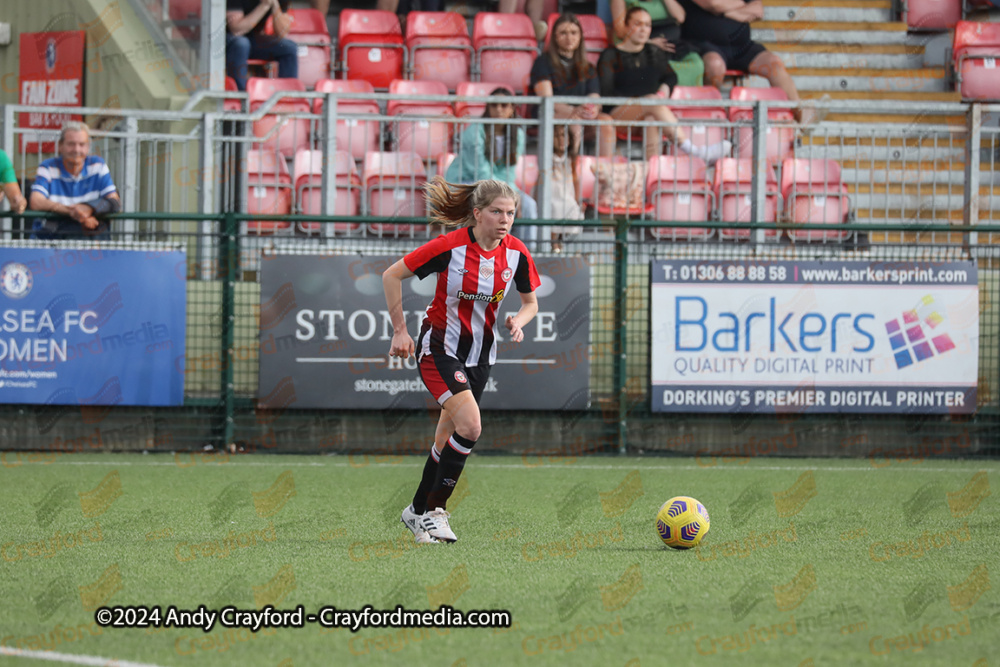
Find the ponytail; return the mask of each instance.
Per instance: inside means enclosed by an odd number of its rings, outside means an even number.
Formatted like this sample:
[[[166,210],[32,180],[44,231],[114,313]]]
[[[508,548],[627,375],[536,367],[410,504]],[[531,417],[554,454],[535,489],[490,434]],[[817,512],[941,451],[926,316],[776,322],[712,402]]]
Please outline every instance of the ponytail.
[[[454,184],[446,182],[441,176],[435,176],[425,187],[426,198],[430,208],[429,221],[433,224],[440,224],[446,227],[475,226],[474,209],[483,209],[499,198],[511,198],[518,206],[520,198],[515,188],[504,182],[496,180],[482,180],[472,184]]]

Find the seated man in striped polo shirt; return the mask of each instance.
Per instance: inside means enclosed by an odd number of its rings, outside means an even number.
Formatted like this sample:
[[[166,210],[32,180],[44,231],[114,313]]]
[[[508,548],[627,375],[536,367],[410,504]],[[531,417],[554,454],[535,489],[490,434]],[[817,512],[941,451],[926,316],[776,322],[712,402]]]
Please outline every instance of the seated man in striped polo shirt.
[[[88,125],[80,122],[68,122],[63,126],[58,143],[59,156],[45,160],[39,165],[31,193],[29,205],[32,210],[52,212],[66,217],[54,219],[35,219],[33,226],[32,239],[77,239],[110,240],[109,222],[100,218],[121,210],[121,202],[107,165],[102,158],[90,155],[90,137]]]

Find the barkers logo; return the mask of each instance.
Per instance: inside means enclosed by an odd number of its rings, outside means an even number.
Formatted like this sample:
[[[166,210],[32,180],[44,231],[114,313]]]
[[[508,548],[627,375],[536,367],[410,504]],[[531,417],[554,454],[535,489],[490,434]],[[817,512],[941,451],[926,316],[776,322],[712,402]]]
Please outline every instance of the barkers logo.
[[[886,322],[885,326],[896,364],[898,370],[933,357],[936,352],[939,356],[957,347],[949,334],[944,331],[945,318],[938,310],[933,296],[929,294],[923,297],[914,308],[904,311],[900,317]]]
[[[29,268],[24,264],[17,262],[7,262],[0,270],[0,291],[9,298],[14,299],[20,299],[26,296],[31,291],[33,284],[33,275]]]
[[[465,374],[461,371],[456,371],[454,375],[455,380],[460,383],[467,383],[467,378]]]
[[[493,276],[494,272],[494,267],[491,265],[484,265],[480,267],[479,273],[484,279],[488,279]]]
[[[470,301],[482,301],[492,303],[500,303],[503,299],[505,294],[505,290],[501,289],[494,295],[474,293],[469,293],[459,290],[457,294],[457,298]]]

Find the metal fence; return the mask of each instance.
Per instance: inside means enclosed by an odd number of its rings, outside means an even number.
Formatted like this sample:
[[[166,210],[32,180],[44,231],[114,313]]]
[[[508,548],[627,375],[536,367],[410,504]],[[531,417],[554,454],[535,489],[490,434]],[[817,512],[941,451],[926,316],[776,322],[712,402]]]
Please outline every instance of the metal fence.
[[[582,167],[573,179],[554,179],[553,143],[558,131],[600,123],[555,118],[551,99],[511,98],[538,110],[509,124],[526,129],[526,156],[537,157],[537,184],[522,168],[517,183],[537,198],[542,220],[519,222],[537,257],[579,257],[591,266],[591,408],[571,413],[486,413],[488,439],[478,451],[516,451],[530,457],[570,457],[593,451],[750,454],[794,433],[797,446],[784,454],[863,455],[852,443],[899,450],[924,443],[970,442],[955,454],[990,453],[1000,441],[1000,362],[995,241],[997,232],[997,106],[921,105],[922,112],[954,113],[961,125],[821,123],[811,134],[794,137],[794,155],[838,160],[850,203],[848,223],[790,224],[777,162],[772,183],[765,179],[769,136],[783,137],[790,124],[770,120],[764,102],[746,106],[750,120],[680,119],[690,136],[716,134],[734,141],[733,157],[752,159],[752,178],[728,191],[717,187],[711,171],[655,181],[640,177],[642,206],[637,210],[599,210],[606,182]],[[3,446],[56,452],[82,448],[183,449],[237,445],[249,450],[409,453],[424,450],[433,430],[427,415],[414,411],[395,418],[381,413],[257,409],[255,400],[261,348],[259,258],[271,252],[382,254],[402,255],[430,235],[422,214],[421,179],[391,171],[385,160],[365,166],[365,155],[378,151],[415,155],[426,180],[442,166],[441,153],[432,154],[431,142],[443,135],[450,151],[463,156],[463,131],[500,122],[425,113],[401,117],[378,113],[341,114],[345,101],[359,96],[282,92],[251,112],[193,111],[213,98],[203,92],[181,113],[83,109],[83,114],[103,114],[110,124],[94,132],[94,152],[107,159],[126,209],[113,223],[113,247],[134,248],[153,243],[186,249],[188,286],[184,408],[169,409],[11,405],[0,408]],[[975,416],[740,414],[666,416],[649,411],[649,260],[657,258],[714,259],[975,259],[979,265],[981,302],[978,410]],[[49,155],[21,151],[16,116],[27,107],[5,106],[2,138],[27,190],[34,165]],[[619,159],[643,165],[644,134],[661,123],[638,122],[618,141]],[[586,205],[584,220],[552,219],[550,211],[571,180],[575,200]],[[27,245],[26,219],[2,218],[6,245]],[[287,97],[323,100],[323,108],[278,113]],[[485,103],[488,98],[416,98],[422,103]],[[581,153],[597,163],[596,136],[585,132]],[[313,153],[303,162],[279,149],[282,140]],[[730,222],[734,209],[739,220],[764,220],[773,210],[775,224]],[[703,217],[694,216],[690,202],[701,197]],[[388,95],[366,96],[380,106]],[[735,198],[735,209],[724,206],[726,196]]]
[[[789,455],[868,455],[872,450],[901,452],[906,459],[937,443],[963,443],[947,450],[956,455],[995,454],[1000,434],[1000,309],[997,261],[981,247],[908,243],[878,245],[850,242],[838,244],[650,243],[644,236],[649,226],[665,223],[618,220],[582,221],[594,236],[566,239],[560,253],[540,246],[535,259],[576,258],[591,268],[589,345],[579,352],[590,361],[590,407],[572,411],[486,411],[480,451],[515,452],[533,460],[552,460],[596,452],[663,453],[742,458],[769,453]],[[796,409],[707,415],[653,413],[650,408],[650,259],[765,261],[805,258],[881,261],[978,259],[980,308],[978,407],[975,415],[931,415],[915,410],[900,414],[804,414]],[[153,450],[223,449],[229,445],[251,451],[324,452],[395,455],[421,452],[432,438],[434,415],[423,410],[395,411],[264,409],[257,406],[259,364],[272,342],[260,331],[261,295],[256,273],[243,271],[248,246],[265,255],[271,251],[255,245],[257,237],[240,231],[255,220],[242,214],[213,215],[198,224],[213,226],[213,236],[200,242],[218,252],[207,272],[196,255],[188,258],[186,353],[183,360],[185,404],[182,408],[138,408],[107,406],[7,405],[0,407],[0,436],[5,448],[59,452],[90,449]],[[323,247],[324,234],[283,244],[281,252],[400,256],[420,243],[423,230],[413,238],[344,238],[335,251]],[[117,232],[102,247],[148,249],[148,243],[126,240],[127,232]],[[340,223],[316,216],[292,216],[279,221],[327,226]],[[854,238],[887,231],[886,226],[850,225]],[[7,247],[51,246],[53,242],[9,241]],[[168,216],[134,213],[140,223],[152,223]],[[56,247],[84,247],[93,243],[62,241]],[[330,386],[329,392],[350,391],[350,387]],[[420,226],[420,219],[404,219],[399,222]],[[182,220],[198,221],[205,216],[186,215]],[[763,225],[758,231],[779,230],[775,225]],[[354,218],[360,225],[372,219]]]

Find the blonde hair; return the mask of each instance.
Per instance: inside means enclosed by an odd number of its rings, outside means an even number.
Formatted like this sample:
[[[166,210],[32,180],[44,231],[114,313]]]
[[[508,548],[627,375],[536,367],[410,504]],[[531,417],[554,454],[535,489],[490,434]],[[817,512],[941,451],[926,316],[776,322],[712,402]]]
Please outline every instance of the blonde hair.
[[[90,138],[90,128],[85,123],[77,121],[67,121],[62,126],[58,141],[58,143],[62,143],[65,139],[67,134],[71,132],[84,132],[87,136],[89,142]]]
[[[440,224],[447,227],[470,226],[475,225],[474,209],[483,209],[499,198],[509,198],[515,202],[515,206],[519,205],[520,198],[515,188],[505,182],[497,180],[481,180],[472,184],[454,184],[446,182],[442,177],[436,176],[424,187],[430,210],[429,219],[432,224]]]

